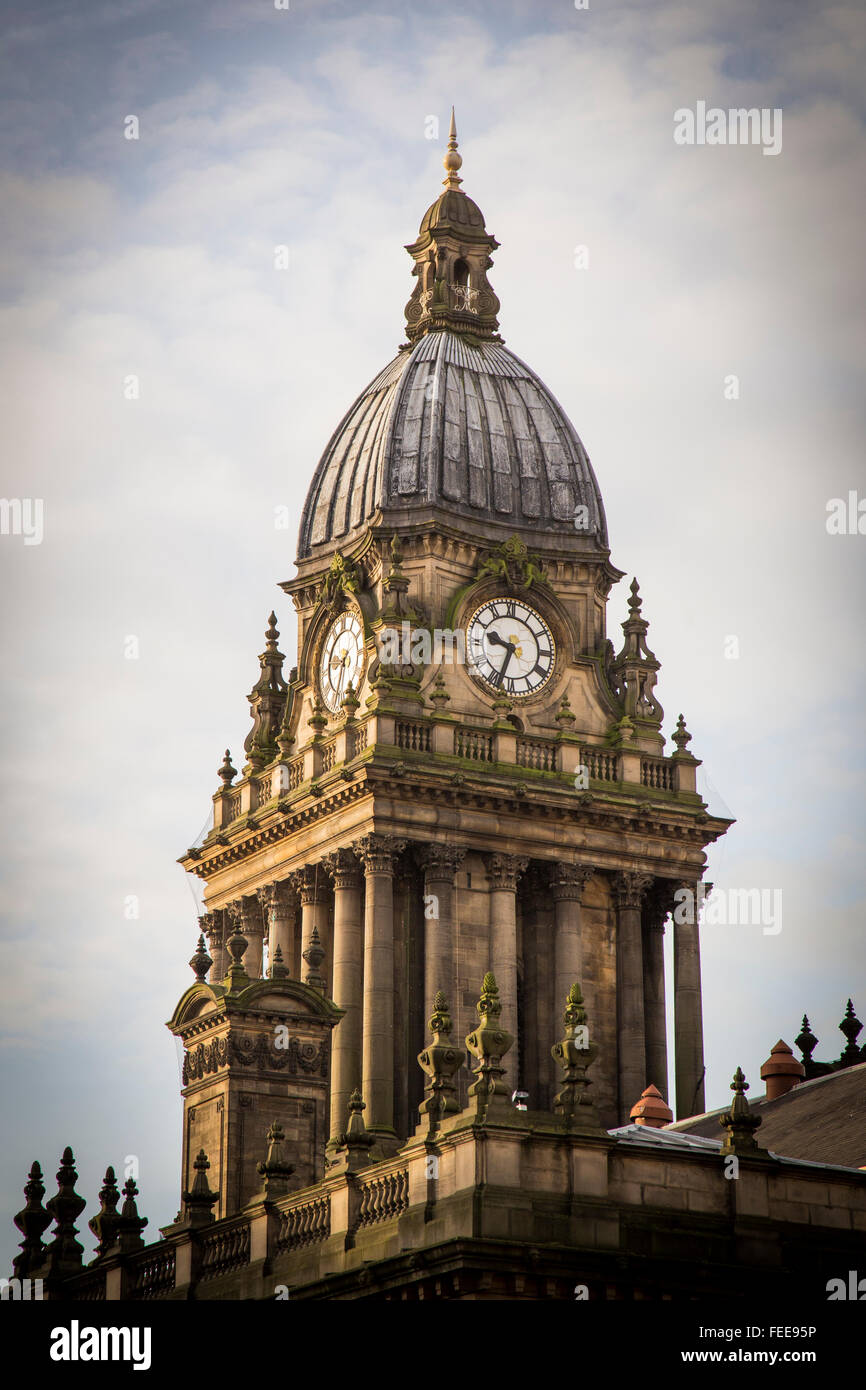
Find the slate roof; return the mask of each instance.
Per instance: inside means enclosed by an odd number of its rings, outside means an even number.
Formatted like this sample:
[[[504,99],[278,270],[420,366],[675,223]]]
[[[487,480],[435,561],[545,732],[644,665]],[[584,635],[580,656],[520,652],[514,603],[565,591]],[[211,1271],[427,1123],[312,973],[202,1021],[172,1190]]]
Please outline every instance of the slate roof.
[[[351,542],[376,512],[440,509],[480,521],[495,520],[518,532],[522,527],[568,535],[573,543],[590,542],[594,548],[608,549],[606,524],[600,491],[586,451],[565,412],[535,373],[501,343],[483,342],[474,347],[449,330],[425,335],[410,349],[401,351],[358,397],[336,430],[319,463],[308,492],[299,533],[298,560],[322,547]],[[580,503],[588,508],[588,530],[575,529],[575,509]]]
[[[751,1110],[761,1115],[762,1124],[755,1134],[759,1145],[779,1155],[822,1163],[858,1168],[866,1166],[866,1062],[799,1084],[783,1096],[771,1101],[764,1096],[749,1101]],[[722,1132],[718,1122],[724,1108],[666,1126],[664,1133],[717,1138]]]

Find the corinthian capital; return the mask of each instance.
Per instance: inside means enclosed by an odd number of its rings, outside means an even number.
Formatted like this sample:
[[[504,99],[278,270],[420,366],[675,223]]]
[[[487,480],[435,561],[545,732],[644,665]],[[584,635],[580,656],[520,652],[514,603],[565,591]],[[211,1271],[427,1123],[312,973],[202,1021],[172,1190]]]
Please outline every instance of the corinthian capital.
[[[560,863],[551,867],[549,882],[554,901],[572,900],[580,903],[586,882],[593,876],[594,869],[591,865]]]
[[[265,920],[269,922],[273,913],[282,910],[286,910],[295,906],[297,902],[297,893],[290,880],[280,880],[258,887],[256,892]]]
[[[487,858],[487,871],[491,888],[495,890],[503,890],[516,891],[517,881],[528,865],[528,859],[506,854],[489,854]]]
[[[617,904],[620,910],[629,909],[636,910],[640,909],[646,893],[653,882],[653,876],[647,873],[639,872],[620,872],[613,875],[613,886]]]
[[[354,842],[352,848],[362,863],[366,874],[393,874],[396,859],[405,847],[407,841],[388,835],[373,833],[362,837]]]
[[[308,906],[322,902],[328,886],[328,876],[322,864],[316,865],[306,865],[290,874],[288,880],[300,899],[302,906]]]
[[[322,864],[332,879],[335,890],[351,889],[360,885],[361,871],[358,857],[352,849],[343,848],[328,854],[322,859]]]
[[[663,879],[656,878],[647,892],[644,905],[646,925],[652,930],[664,931],[664,923],[669,913],[673,911],[676,904],[675,894],[678,888],[682,886],[677,880]]]
[[[427,880],[444,880],[451,882],[466,857],[467,852],[465,848],[453,844],[436,842],[417,846],[416,851],[417,862],[424,871]]]

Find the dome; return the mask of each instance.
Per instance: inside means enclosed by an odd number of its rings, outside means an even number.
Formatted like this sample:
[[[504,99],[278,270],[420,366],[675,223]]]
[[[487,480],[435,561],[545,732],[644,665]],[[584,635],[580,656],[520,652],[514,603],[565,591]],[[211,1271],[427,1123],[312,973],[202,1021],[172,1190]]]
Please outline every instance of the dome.
[[[360,395],[335,432],[317,468],[306,499],[299,536],[299,561],[323,548],[352,543],[377,512],[398,514],[405,525],[408,511],[420,517],[434,509],[485,524],[567,535],[608,548],[602,499],[588,456],[569,418],[537,375],[499,341],[469,342],[463,334],[442,330],[421,336],[411,348],[402,350]],[[576,507],[587,508],[585,525],[575,529]]]
[[[419,235],[430,232],[442,225],[453,226],[460,229],[485,231],[485,219],[480,209],[462,190],[446,189],[427,211],[420,224]]]
[[[405,310],[408,344],[366,388],[341,422],[317,467],[305,503],[299,536],[298,561],[357,540],[374,517],[397,528],[441,512],[475,524],[482,533],[494,526],[507,531],[532,530],[534,545],[543,546],[545,536],[567,537],[582,549],[608,550],[605,518],[599,489],[584,447],[564,411],[535,373],[505,347],[497,331],[499,301],[486,276],[499,243],[487,231],[481,210],[460,188],[456,125],[452,110],[444,190],[424,215],[417,239],[406,249],[414,261],[415,288]]]

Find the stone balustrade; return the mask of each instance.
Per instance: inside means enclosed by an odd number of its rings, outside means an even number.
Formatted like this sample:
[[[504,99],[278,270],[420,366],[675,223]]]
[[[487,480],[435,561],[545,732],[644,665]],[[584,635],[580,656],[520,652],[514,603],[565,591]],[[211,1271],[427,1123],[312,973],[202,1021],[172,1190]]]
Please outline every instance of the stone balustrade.
[[[454,769],[486,766],[498,775],[510,767],[531,783],[536,779],[573,788],[580,773],[588,787],[601,791],[610,786],[639,789],[656,797],[684,796],[696,804],[696,763],[689,755],[651,756],[637,748],[584,743],[571,734],[549,737],[519,732],[513,728],[469,726],[442,715],[407,717],[377,711],[361,721],[350,721],[334,734],[312,740],[306,748],[288,760],[214,794],[214,828],[221,829],[246,816],[264,811],[271,803],[321,790],[321,780],[339,776],[383,752],[407,760],[415,758]]]

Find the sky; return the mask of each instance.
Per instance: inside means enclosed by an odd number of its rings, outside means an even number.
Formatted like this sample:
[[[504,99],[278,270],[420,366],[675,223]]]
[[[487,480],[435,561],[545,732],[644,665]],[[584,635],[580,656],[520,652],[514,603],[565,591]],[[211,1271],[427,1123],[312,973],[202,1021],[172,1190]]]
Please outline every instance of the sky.
[[[708,1106],[723,1105],[737,1064],[760,1094],[759,1068],[779,1036],[792,1044],[805,1010],[825,1059],[838,1055],[848,994],[866,1020],[862,718],[865,535],[827,532],[831,499],[864,498],[864,12],[858,3],[601,3],[366,3],[132,0],[3,7],[0,34],[0,317],[3,498],[42,500],[42,536],[0,533],[3,945],[0,1246],[5,1269],[20,1238],[10,1222],[34,1157],[52,1181],[62,1147],[73,1145],[89,1219],[105,1165],[135,1164],[150,1239],[179,1206],[180,1058],[164,1023],[190,979],[200,891],[175,862],[207,826],[224,747],[240,754],[267,616],[274,606],[291,666],[296,627],[278,581],[290,578],[305,487],[337,421],[403,341],[403,308],[413,286],[405,247],[439,190],[450,106],[456,104],[464,184],[501,244],[491,271],[505,343],[540,374],[576,424],[602,486],[615,565],[628,572],[609,600],[609,632],[617,646],[631,575],[639,577],[668,736],[683,711],[709,806],[737,822],[710,854],[707,877],[724,889],[757,887],[782,893],[782,927],[705,925],[702,936]],[[707,108],[782,111],[777,153],[756,144],[677,144],[675,111]]]

